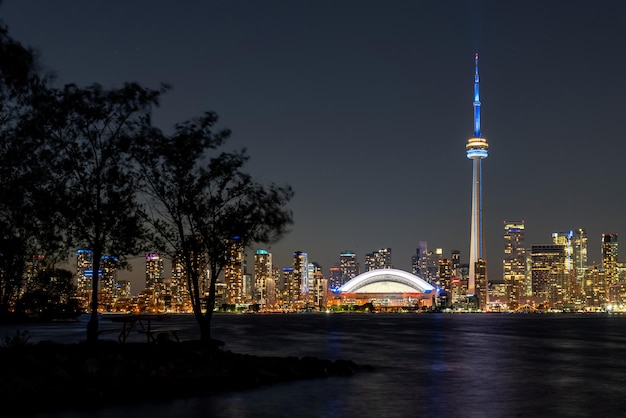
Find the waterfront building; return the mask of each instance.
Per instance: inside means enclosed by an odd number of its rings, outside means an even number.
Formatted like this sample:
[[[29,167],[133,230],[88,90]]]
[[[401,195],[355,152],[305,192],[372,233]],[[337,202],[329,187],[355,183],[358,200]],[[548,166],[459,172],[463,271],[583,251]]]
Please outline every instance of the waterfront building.
[[[607,286],[608,286],[618,283],[618,273],[617,269],[618,255],[618,238],[617,234],[605,233],[602,236],[602,267],[605,271]]]
[[[244,296],[244,276],[245,272],[244,263],[244,248],[240,237],[234,236],[231,240],[227,252],[227,262],[224,269],[224,278],[227,289],[227,303],[231,305],[234,304],[241,304],[245,301]]]
[[[438,275],[437,286],[436,286],[439,290],[439,294],[440,306],[445,307],[451,306],[452,298],[452,286],[453,275],[452,260],[443,258],[439,260],[439,270]]]
[[[467,158],[472,160],[473,167],[472,190],[472,199],[469,266],[470,270],[467,293],[476,297],[480,309],[486,309],[488,299],[487,276],[487,266],[484,252],[483,231],[482,171],[482,160],[488,157],[488,145],[486,139],[481,136],[481,120],[480,113],[481,105],[479,93],[479,75],[478,62],[479,56],[476,52],[475,57],[474,92],[474,136],[467,141],[466,148]]]
[[[293,282],[294,301],[305,301],[306,297],[309,293],[308,288],[308,256],[306,252],[300,251],[295,251],[293,254]]]
[[[163,278],[164,266],[164,260],[156,253],[150,253],[146,254],[145,273],[145,289],[149,289],[153,291],[159,287],[161,282]]]
[[[267,285],[269,280],[273,280],[272,254],[263,249],[260,249],[255,252],[254,259],[254,301],[260,304],[261,308],[265,308],[267,304]]]
[[[284,307],[289,307],[294,306],[300,300],[301,294],[301,288],[300,281],[295,277],[294,272],[294,268],[290,267],[286,267],[288,268],[283,268],[281,280],[282,284],[282,299]]]
[[[556,232],[552,233],[552,244],[564,245],[565,255],[565,270],[569,272],[570,271],[574,270],[574,240],[573,242],[574,232],[570,230],[566,232]]]
[[[550,245],[531,245],[532,269],[532,295],[541,304],[548,307],[555,308],[561,307],[565,303],[568,290],[566,283],[569,276],[565,271],[565,249],[563,245],[552,244]]]
[[[592,311],[603,310],[608,302],[607,287],[607,278],[606,271],[594,264],[585,270],[583,285],[584,305],[586,310]]]
[[[526,250],[524,245],[525,229],[524,221],[504,221],[504,246],[503,269],[503,279],[506,289],[508,304],[509,308],[514,310],[518,308],[526,295],[525,285],[526,273]]]
[[[381,269],[392,269],[391,254],[391,248],[383,248],[381,249],[365,255],[365,259],[366,271]]]
[[[436,303],[437,293],[433,286],[419,277],[404,271],[395,269],[379,269],[365,272],[346,283],[339,290],[336,297],[332,302],[337,305],[347,304],[360,306],[370,302],[377,310],[394,310],[404,308],[411,308],[418,309],[432,306]]]
[[[355,253],[351,251],[345,251],[340,254],[339,266],[342,272],[342,276],[338,283],[331,284],[331,288],[340,287],[348,281],[355,277],[359,274],[359,265],[357,261],[357,258]]]
[[[346,283],[343,281],[344,277],[344,270],[340,267],[330,267],[329,270],[329,274],[328,285],[330,289],[337,289]]]
[[[460,251],[458,250],[451,250],[452,276],[457,278],[460,277]]]

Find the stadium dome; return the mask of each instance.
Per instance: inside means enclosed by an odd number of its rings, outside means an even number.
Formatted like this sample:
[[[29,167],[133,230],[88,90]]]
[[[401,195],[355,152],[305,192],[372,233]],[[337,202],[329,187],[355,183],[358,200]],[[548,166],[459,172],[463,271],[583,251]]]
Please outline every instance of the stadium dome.
[[[430,293],[436,289],[424,280],[417,276],[401,270],[393,269],[378,269],[366,272],[355,277],[346,283],[338,289],[342,293],[375,293],[379,294],[388,293]]]

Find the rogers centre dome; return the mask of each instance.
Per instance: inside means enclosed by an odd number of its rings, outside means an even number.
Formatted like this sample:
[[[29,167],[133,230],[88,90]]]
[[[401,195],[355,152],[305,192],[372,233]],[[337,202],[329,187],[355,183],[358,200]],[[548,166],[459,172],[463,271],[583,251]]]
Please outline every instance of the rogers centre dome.
[[[371,302],[377,305],[390,306],[431,305],[432,299],[436,293],[434,287],[424,280],[417,276],[401,270],[393,269],[378,269],[366,272],[352,279],[339,288],[337,292],[343,301],[351,300],[355,303],[364,303]]]

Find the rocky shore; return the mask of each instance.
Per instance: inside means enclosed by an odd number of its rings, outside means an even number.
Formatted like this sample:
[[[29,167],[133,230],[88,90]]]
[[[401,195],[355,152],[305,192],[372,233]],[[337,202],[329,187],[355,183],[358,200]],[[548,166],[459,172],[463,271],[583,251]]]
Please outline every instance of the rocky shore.
[[[0,416],[25,416],[43,412],[83,409],[88,410],[140,401],[159,400],[207,396],[223,391],[242,390],[294,380],[335,376],[350,376],[358,371],[371,369],[347,360],[332,361],[313,357],[269,357],[238,354],[216,346],[210,347],[195,341],[183,341],[179,343],[169,342],[163,344],[100,342],[94,345],[79,344],[61,344],[46,342],[0,348],[0,391],[2,398],[0,405]]]

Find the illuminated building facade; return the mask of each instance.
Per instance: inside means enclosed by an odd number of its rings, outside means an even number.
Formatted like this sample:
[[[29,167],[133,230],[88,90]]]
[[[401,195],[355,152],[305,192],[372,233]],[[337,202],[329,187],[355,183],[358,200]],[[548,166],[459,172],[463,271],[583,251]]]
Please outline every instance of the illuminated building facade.
[[[565,270],[569,272],[574,270],[574,240],[573,242],[574,233],[572,230],[565,232],[558,232],[552,233],[552,244],[563,245],[565,250]]]
[[[294,268],[290,267],[286,267],[288,268],[283,268],[281,281],[282,283],[282,294],[283,306],[290,307],[298,302],[300,298],[301,294],[300,290],[301,286],[299,281],[294,278]]]
[[[255,302],[259,303],[262,308],[266,307],[267,303],[267,287],[268,281],[273,280],[272,275],[272,254],[265,250],[260,249],[255,252],[254,259],[254,282],[255,286],[254,293],[255,297],[254,298]]]
[[[331,288],[340,287],[348,281],[355,277],[359,274],[359,266],[357,260],[356,253],[349,251],[345,251],[340,254],[340,263],[339,265],[342,272],[342,276],[339,282],[331,284]]]
[[[617,264],[618,260],[618,238],[617,234],[602,234],[602,268],[604,269],[608,286],[616,284],[618,280]]]
[[[567,293],[566,284],[569,276],[565,271],[565,247],[562,245],[553,244],[551,245],[531,245],[532,269],[532,295],[548,307],[557,307],[564,303],[564,298]]]
[[[365,255],[365,263],[366,271],[381,269],[392,269],[391,254],[391,248],[384,248]]]
[[[452,297],[452,283],[453,275],[452,260],[443,258],[439,260],[438,286],[440,290],[440,306],[444,307],[448,307],[451,305]]]
[[[369,302],[375,307],[382,310],[406,307],[412,307],[416,308],[433,306],[437,297],[435,288],[423,279],[407,272],[395,269],[380,269],[365,272],[346,283],[339,289],[337,298],[333,300],[333,304],[347,304],[362,305]]]
[[[479,309],[485,309],[488,301],[487,276],[487,269],[484,251],[483,232],[482,182],[482,160],[488,157],[488,145],[486,139],[481,136],[481,127],[479,85],[478,54],[475,54],[474,97],[473,107],[474,111],[474,136],[468,140],[466,147],[467,158],[473,161],[472,197],[469,268],[470,268],[467,294],[477,296]]]
[[[145,288],[153,291],[157,293],[161,285],[163,279],[164,267],[164,260],[156,253],[146,254],[145,277]]]
[[[608,299],[607,290],[607,276],[605,270],[599,268],[595,264],[585,270],[582,290],[584,298],[584,305],[586,310],[593,311],[603,309],[607,303]]]
[[[236,236],[232,239],[228,248],[227,258],[227,262],[224,269],[224,277],[227,290],[227,304],[240,304],[244,302],[244,276],[245,272],[244,265],[244,250],[242,242],[240,238]]]
[[[293,297],[292,301],[303,301],[308,293],[308,256],[306,252],[300,251],[295,251],[292,258],[293,266]]]
[[[337,289],[346,283],[343,281],[344,277],[344,273],[342,267],[330,267],[329,270],[329,283],[328,285],[330,289]]]
[[[526,294],[527,296],[525,283],[526,275],[526,250],[524,244],[525,228],[524,221],[504,221],[504,247],[503,270],[503,280],[506,285],[507,293],[508,305],[510,309],[517,309],[523,301]]]

